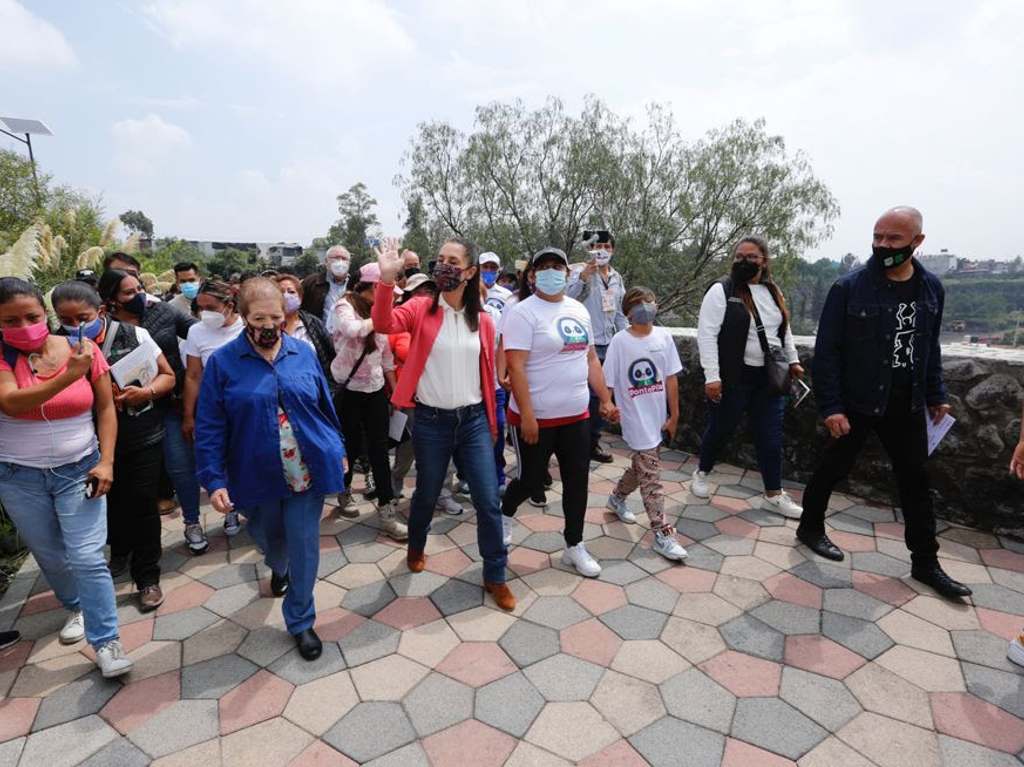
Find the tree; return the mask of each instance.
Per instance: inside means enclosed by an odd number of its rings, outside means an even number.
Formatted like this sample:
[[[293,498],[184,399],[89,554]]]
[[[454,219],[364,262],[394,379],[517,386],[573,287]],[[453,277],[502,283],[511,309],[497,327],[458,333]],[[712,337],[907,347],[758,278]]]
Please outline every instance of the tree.
[[[265,265],[258,259],[258,253],[232,248],[226,248],[220,251],[207,261],[207,269],[210,275],[215,275],[225,279],[229,278],[232,274],[260,270]]]
[[[129,210],[119,216],[120,220],[130,233],[137,233],[151,239],[153,235],[153,225],[151,220],[141,211]]]
[[[427,229],[427,214],[421,197],[415,196],[407,201],[407,215],[404,225],[405,230],[402,242],[404,248],[408,248],[421,256],[422,263],[426,263],[430,258],[432,251],[429,233]]]
[[[405,174],[399,178],[407,204],[419,197],[426,209],[428,230],[439,224],[446,232],[471,237],[486,248],[515,257],[552,244],[570,253],[584,227],[607,227],[616,234],[616,265],[630,283],[654,287],[662,311],[692,314],[711,276],[739,236],[756,231],[770,241],[780,274],[785,272],[785,262],[830,235],[839,208],[829,191],[814,175],[805,156],[787,152],[782,137],[767,134],[764,122],[736,121],[691,143],[681,138],[670,110],[657,104],[649,108],[645,123],[638,129],[589,96],[579,117],[567,115],[561,101],[550,97],[540,109],[530,111],[519,101],[478,106],[473,132],[466,135],[444,122],[421,123],[403,162]]]
[[[205,264],[206,259],[204,253],[196,246],[183,239],[159,239],[149,255],[141,259],[143,264],[143,270],[157,274],[163,273],[173,268],[175,264],[183,262],[195,263],[202,268]]]
[[[307,249],[292,263],[292,268],[296,275],[300,277],[304,277],[314,273],[319,268],[320,260],[315,252]]]
[[[379,221],[374,209],[378,203],[368,192],[366,187],[362,182],[358,182],[336,198],[340,217],[330,229],[326,237],[330,244],[342,244],[348,249],[357,263],[368,259],[372,251],[367,242],[367,238],[380,236]]]
[[[39,213],[37,206],[32,175],[32,165],[28,158],[14,151],[8,150],[0,150],[0,253],[12,244],[35,219]],[[39,189],[44,208],[50,197],[51,176],[39,172]]]

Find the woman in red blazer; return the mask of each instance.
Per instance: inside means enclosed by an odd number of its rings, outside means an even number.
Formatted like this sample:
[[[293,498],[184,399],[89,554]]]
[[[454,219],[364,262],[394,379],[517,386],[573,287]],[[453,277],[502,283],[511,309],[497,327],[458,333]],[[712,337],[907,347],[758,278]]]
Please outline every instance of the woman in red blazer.
[[[501,609],[513,610],[516,600],[505,583],[507,554],[503,540],[496,467],[493,458],[493,441],[497,432],[495,391],[494,326],[481,304],[476,248],[467,240],[452,237],[440,249],[433,275],[439,291],[433,298],[419,296],[395,308],[391,299],[394,282],[403,267],[397,239],[386,238],[377,253],[381,276],[372,312],[374,330],[379,333],[410,332],[410,346],[403,370],[391,401],[398,408],[414,408],[413,444],[417,469],[416,486],[410,509],[407,563],[412,573],[424,570],[426,538],[449,463],[453,456],[469,481],[471,498],[477,513],[478,545],[484,561],[484,586]]]

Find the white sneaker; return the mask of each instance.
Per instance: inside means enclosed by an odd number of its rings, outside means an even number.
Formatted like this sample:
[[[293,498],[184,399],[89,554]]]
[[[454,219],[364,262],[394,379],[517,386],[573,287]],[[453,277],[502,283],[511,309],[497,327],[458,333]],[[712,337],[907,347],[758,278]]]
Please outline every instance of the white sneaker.
[[[599,564],[590,554],[587,550],[583,541],[572,547],[566,547],[563,553],[562,564],[571,564],[581,575],[592,578],[599,576],[601,572],[601,568]]]
[[[239,513],[236,511],[232,511],[225,514],[223,529],[226,536],[232,537],[238,534],[241,528]]]
[[[1009,643],[1007,654],[1008,659],[1019,666],[1024,666],[1024,632]]]
[[[779,495],[773,496],[764,495],[761,499],[761,509],[779,514],[784,517],[792,519],[800,519],[803,511],[802,507],[795,502],[784,490]]]
[[[398,512],[398,501],[394,499],[387,504],[378,507],[378,511],[380,522],[380,528],[387,536],[397,541],[404,541],[408,539],[408,530],[406,524],[401,521]]]
[[[705,499],[710,497],[710,489],[708,483],[708,473],[697,469],[692,476],[690,487],[690,492],[696,497]]]
[[[96,662],[104,678],[111,678],[120,676],[129,672],[133,666],[133,662],[125,653],[120,640],[112,640],[100,648],[96,653]]]
[[[660,532],[656,532],[653,548],[654,551],[669,560],[676,561],[680,561],[684,559],[688,556],[688,552],[677,540],[674,533]]]
[[[208,548],[208,540],[202,525],[198,523],[192,523],[185,525],[184,538],[191,553],[196,555],[204,553]]]
[[[621,522],[631,524],[636,523],[636,516],[626,505],[625,500],[620,498],[613,494],[609,496],[606,508],[613,511]]]
[[[463,508],[452,496],[448,495],[439,497],[434,510],[453,516],[461,515],[465,512]]]
[[[513,518],[502,514],[503,544],[507,547],[512,544],[512,528]]]
[[[59,641],[63,644],[74,644],[84,639],[85,635],[84,617],[82,612],[79,610],[70,613],[59,633]]]

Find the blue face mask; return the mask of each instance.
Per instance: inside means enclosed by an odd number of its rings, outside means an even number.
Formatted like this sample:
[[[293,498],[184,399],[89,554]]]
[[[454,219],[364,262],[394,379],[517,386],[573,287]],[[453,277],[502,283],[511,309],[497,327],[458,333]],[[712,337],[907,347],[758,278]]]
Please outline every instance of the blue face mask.
[[[635,325],[645,325],[653,323],[657,313],[657,307],[655,303],[644,302],[633,307],[629,314],[629,321]]]
[[[83,337],[93,340],[97,338],[104,326],[104,322],[102,317],[98,317],[92,321],[79,326],[62,325],[62,327],[69,337],[69,343],[76,344],[79,331],[79,327],[81,327]]]
[[[181,294],[188,300],[194,300],[198,294],[200,284],[197,282],[189,282],[187,283],[183,283],[180,287]]]
[[[493,286],[497,279],[498,274],[495,272],[481,271],[481,279],[485,285],[489,288]]]
[[[556,296],[563,292],[567,283],[567,275],[564,271],[554,268],[549,268],[536,272],[535,278],[535,285],[537,290],[549,296]]]

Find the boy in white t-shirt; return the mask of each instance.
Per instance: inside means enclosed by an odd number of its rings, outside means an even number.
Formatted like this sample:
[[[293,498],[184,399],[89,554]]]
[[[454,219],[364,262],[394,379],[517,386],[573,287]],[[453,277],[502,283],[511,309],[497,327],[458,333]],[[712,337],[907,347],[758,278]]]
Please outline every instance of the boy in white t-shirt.
[[[620,415],[623,437],[633,452],[631,465],[617,484],[606,505],[625,523],[635,523],[636,517],[626,506],[626,497],[639,487],[644,506],[655,538],[653,549],[669,560],[680,561],[688,555],[676,538],[673,525],[665,521],[664,500],[660,478],[661,465],[659,451],[663,432],[674,434],[679,418],[678,382],[676,378],[682,367],[673,338],[667,330],[653,325],[657,307],[654,292],[642,287],[634,287],[625,293],[622,308],[631,325],[614,336],[607,350],[604,371],[608,388],[613,390]]]

